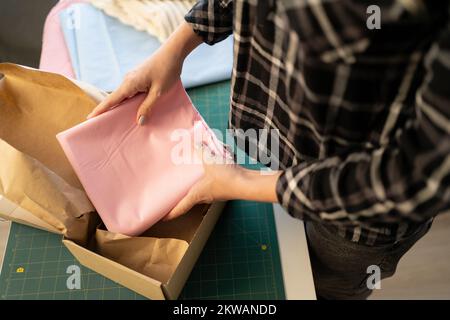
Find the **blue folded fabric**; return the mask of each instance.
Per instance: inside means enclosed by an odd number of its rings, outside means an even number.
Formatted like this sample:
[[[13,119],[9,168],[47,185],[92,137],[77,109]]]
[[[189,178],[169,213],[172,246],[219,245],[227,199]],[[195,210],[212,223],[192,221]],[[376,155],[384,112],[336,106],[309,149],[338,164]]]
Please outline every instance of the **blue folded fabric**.
[[[126,73],[133,69],[147,58],[160,47],[161,43],[154,37],[145,32],[139,31],[122,23],[118,20],[105,14],[100,10],[89,4],[80,3],[72,5],[60,13],[61,26],[74,70],[77,79],[91,84],[105,91],[111,92],[120,85]],[[233,54],[232,36],[213,46],[202,44],[187,57],[184,63],[181,78],[183,85],[187,88],[198,86],[228,79],[231,75]]]

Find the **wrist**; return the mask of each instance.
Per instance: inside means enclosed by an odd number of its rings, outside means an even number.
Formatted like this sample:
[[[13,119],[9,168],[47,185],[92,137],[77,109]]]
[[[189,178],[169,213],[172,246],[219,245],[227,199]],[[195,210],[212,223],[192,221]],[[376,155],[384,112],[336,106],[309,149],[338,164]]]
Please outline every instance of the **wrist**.
[[[277,202],[276,187],[278,179],[281,174],[281,171],[275,171],[271,172],[256,170],[252,170],[241,167],[239,167],[237,176],[230,189],[233,199],[238,199],[254,201],[269,202]]]

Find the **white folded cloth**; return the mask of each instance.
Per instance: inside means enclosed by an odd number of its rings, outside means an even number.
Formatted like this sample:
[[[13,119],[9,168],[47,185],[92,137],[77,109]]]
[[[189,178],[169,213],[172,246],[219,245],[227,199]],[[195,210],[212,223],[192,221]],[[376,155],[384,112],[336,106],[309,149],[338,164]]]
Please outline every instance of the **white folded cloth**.
[[[184,16],[195,3],[195,0],[89,0],[89,2],[109,15],[118,19],[123,23],[131,26],[141,31],[144,31],[156,37],[160,42],[164,42],[170,35],[184,20]]]

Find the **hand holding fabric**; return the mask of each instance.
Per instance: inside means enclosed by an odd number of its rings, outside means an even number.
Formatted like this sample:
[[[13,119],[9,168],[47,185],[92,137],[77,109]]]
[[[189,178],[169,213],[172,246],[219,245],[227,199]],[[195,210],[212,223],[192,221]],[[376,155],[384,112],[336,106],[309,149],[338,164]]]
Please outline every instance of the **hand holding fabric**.
[[[264,173],[258,170],[249,170],[235,163],[232,158],[231,153],[226,152],[224,156],[216,154],[208,145],[203,144],[196,147],[197,156],[203,161],[204,174],[202,178],[193,185],[185,196],[162,220],[168,220],[173,219],[186,213],[195,205],[199,203],[211,203],[215,201],[222,201],[238,199],[254,201],[269,202],[277,202],[275,190],[276,184],[281,171],[275,171],[270,174]]]
[[[184,60],[189,53],[202,42],[201,38],[194,33],[192,29],[187,23],[183,23],[164,45],[159,48],[156,52],[137,68],[133,71],[128,73],[121,85],[107,98],[96,107],[88,117],[91,118],[112,109],[125,99],[133,96],[138,93],[147,92],[147,96],[140,106],[136,116],[136,121],[139,125],[143,125],[146,117],[157,99],[171,88],[179,80]]]

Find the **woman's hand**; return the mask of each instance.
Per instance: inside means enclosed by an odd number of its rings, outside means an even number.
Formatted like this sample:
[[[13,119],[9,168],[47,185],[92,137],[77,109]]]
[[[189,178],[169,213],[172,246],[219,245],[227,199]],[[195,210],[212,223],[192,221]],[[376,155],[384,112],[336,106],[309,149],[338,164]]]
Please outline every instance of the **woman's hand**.
[[[197,46],[202,42],[200,37],[195,34],[190,26],[185,22],[170,36],[166,43],[159,48],[154,54],[136,69],[128,74],[117,90],[116,90],[97,106],[87,117],[90,118],[107,111],[113,108],[125,99],[133,96],[141,92],[148,92],[147,96],[140,106],[137,113],[136,118],[137,123],[142,125],[145,119],[158,97],[169,90],[179,78],[185,57]]]
[[[193,185],[185,197],[165,216],[163,220],[170,220],[188,212],[193,206],[199,203],[210,203],[214,201],[220,201],[237,199],[266,202],[277,202],[276,189],[276,184],[281,171],[274,171],[270,173],[257,170],[249,170],[232,162],[229,158],[223,158],[213,155],[211,151],[208,147],[204,147],[197,151],[199,155],[203,159],[204,177],[199,181]]]
[[[141,92],[148,92],[147,96],[140,106],[135,120],[141,125],[154,103],[160,95],[168,90],[173,85],[180,75],[182,65],[182,61],[176,59],[164,50],[160,50],[154,54],[140,66],[135,70],[127,74],[120,87],[99,104],[87,118],[90,118],[109,110],[127,98],[131,97]]]

